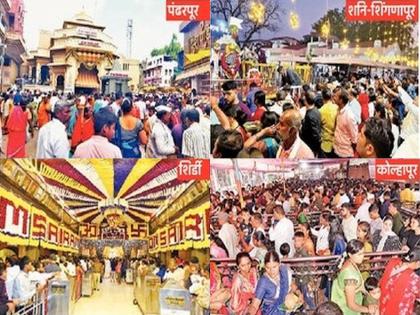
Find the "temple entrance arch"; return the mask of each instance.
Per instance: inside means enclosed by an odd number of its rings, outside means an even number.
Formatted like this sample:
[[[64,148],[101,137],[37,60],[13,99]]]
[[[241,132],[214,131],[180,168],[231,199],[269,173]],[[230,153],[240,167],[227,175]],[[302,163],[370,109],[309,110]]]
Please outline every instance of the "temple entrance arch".
[[[96,90],[100,90],[100,85],[98,77],[98,70],[96,64],[92,64],[88,63],[89,64],[82,63],[78,70],[78,75],[75,84],[75,94],[91,94]]]

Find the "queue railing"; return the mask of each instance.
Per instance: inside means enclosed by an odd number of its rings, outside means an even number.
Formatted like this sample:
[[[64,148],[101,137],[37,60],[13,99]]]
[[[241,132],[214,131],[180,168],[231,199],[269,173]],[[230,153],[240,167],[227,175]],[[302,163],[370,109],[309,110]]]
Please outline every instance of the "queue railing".
[[[13,313],[9,312],[8,315],[47,315],[48,311],[48,287],[40,292],[38,292],[33,296],[32,301],[31,303],[24,306],[20,308]]]
[[[339,270],[340,263],[342,256],[334,255],[336,256],[315,256],[299,258],[289,258],[280,260],[282,264],[287,264],[292,271],[293,277],[298,281],[304,281],[308,291],[314,302],[315,306],[322,302],[318,293],[322,284],[323,288],[327,289],[327,298],[330,299],[330,295],[332,283],[336,276]],[[395,251],[391,252],[387,252],[365,253],[365,261],[362,265],[361,272],[367,271],[377,277],[381,276],[389,260],[393,257],[400,257],[406,254],[406,251]],[[237,267],[234,259],[211,259],[216,264],[222,278],[226,277],[232,279]],[[255,261],[254,266],[258,265]]]

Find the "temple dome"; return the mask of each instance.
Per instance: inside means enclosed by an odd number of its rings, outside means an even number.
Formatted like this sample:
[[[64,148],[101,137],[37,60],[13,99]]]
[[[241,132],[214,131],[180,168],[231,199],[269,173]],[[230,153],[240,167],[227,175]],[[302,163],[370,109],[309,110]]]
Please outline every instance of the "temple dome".
[[[72,18],[73,21],[82,22],[84,23],[82,24],[94,24],[93,19],[92,17],[88,15],[85,11],[82,11],[78,13]]]

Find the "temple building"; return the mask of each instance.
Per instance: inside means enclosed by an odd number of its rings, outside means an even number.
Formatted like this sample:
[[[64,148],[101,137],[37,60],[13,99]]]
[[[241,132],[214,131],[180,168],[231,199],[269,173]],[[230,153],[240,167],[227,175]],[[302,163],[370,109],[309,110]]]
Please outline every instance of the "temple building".
[[[182,72],[176,77],[177,84],[183,86],[186,85],[195,90],[200,94],[206,94],[210,93],[210,28],[209,21],[203,21],[199,22],[195,21],[190,21],[184,22],[180,25],[180,32],[184,34],[184,47]]]
[[[37,50],[31,52],[27,60],[29,67],[29,76],[33,84],[40,85],[48,85],[54,89],[66,92],[79,93],[88,93],[101,90],[101,82],[100,78],[106,75],[112,69],[114,61],[119,57],[116,54],[117,48],[112,42],[112,38],[104,33],[105,27],[100,25],[95,24],[91,17],[84,12],[80,12],[70,20],[65,20],[62,28],[52,32],[44,31],[40,32],[39,46]]]
[[[0,79],[0,91],[5,91],[15,84],[16,80],[21,76],[21,67],[24,61],[22,57],[25,53],[25,45],[23,37],[24,13],[24,7],[23,0],[0,0],[0,56],[2,60]]]

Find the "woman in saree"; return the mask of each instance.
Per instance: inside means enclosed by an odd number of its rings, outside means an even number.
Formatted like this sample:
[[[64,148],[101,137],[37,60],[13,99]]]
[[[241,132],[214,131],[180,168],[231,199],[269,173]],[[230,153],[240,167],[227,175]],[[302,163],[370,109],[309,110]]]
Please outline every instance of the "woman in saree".
[[[82,291],[82,283],[83,279],[84,271],[81,265],[80,260],[76,260],[76,279],[74,287],[74,291],[73,300],[76,301],[81,297]]]
[[[413,310],[417,299],[420,299],[420,277],[414,272],[420,268],[420,248],[416,248],[401,260],[400,258],[391,258],[386,267],[383,276],[380,281],[379,285],[381,289],[380,306],[380,315],[392,315],[396,314],[403,315],[419,314]]]
[[[280,258],[278,253],[274,251],[268,251],[264,259],[265,267],[265,272],[258,282],[254,298],[249,308],[249,314],[252,315],[258,314],[261,305],[261,315],[285,315],[286,313],[285,308],[292,309],[299,305],[303,305],[303,297],[296,285],[297,284],[292,283],[292,277],[290,269],[285,265],[280,263]]]
[[[224,314],[228,315],[229,311],[225,305],[226,305],[231,296],[229,289],[224,287],[221,275],[215,262],[210,262],[210,309],[211,313],[220,314]]]
[[[30,112],[26,110],[26,100],[24,104],[15,104],[9,116],[6,127],[9,132],[8,139],[7,150],[6,154],[8,158],[24,158],[26,155],[25,149],[28,123],[31,119]]]
[[[347,245],[347,254],[343,255],[347,257],[336,278],[333,283],[332,290],[331,301],[339,305],[345,315],[359,315],[362,313],[375,314],[376,310],[376,305],[363,306],[364,282],[359,267],[363,263],[364,257],[364,244],[358,240],[351,240]]]
[[[238,268],[238,272],[233,276],[231,292],[230,308],[233,313],[240,315],[244,315],[248,313],[248,309],[253,298],[257,283],[257,273],[255,268],[252,268],[252,261],[250,255],[245,252],[241,252],[236,257],[236,263]]]

